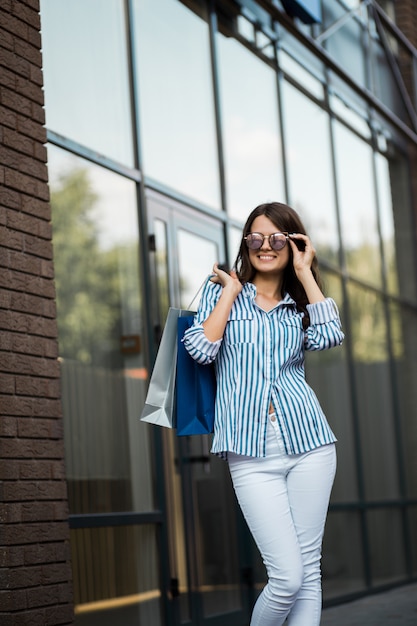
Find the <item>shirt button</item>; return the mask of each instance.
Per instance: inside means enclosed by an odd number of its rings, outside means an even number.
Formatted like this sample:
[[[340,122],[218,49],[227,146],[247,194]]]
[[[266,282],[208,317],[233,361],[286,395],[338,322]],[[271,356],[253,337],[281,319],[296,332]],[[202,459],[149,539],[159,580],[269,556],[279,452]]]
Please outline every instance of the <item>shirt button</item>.
[[[271,419],[271,422],[275,422],[276,420],[276,419],[275,415],[272,415],[270,419]]]

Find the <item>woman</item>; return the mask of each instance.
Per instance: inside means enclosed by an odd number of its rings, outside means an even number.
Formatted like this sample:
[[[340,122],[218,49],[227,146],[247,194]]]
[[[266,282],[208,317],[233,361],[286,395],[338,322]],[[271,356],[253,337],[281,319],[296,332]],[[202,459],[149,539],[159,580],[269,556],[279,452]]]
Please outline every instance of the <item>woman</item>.
[[[234,488],[243,513],[262,556],[268,573],[268,582],[255,604],[250,626],[280,626],[287,618],[289,626],[319,626],[321,613],[321,584],[320,565],[322,540],[330,495],[336,467],[335,439],[314,393],[305,381],[304,350],[324,350],[342,343],[343,336],[336,304],[321,292],[314,249],[296,212],[285,204],[268,202],[255,208],[246,222],[234,271],[227,273],[214,264],[214,276],[206,285],[193,326],[184,334],[184,344],[194,359],[201,363],[216,362],[217,390],[215,427],[212,450],[228,460]]]

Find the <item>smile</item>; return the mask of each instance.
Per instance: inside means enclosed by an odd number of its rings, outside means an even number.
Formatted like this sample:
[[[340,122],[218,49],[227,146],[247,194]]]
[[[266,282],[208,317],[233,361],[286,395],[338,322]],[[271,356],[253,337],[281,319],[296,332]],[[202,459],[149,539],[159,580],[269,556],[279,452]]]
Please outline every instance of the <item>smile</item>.
[[[261,260],[266,261],[270,261],[275,260],[276,257],[275,256],[265,255],[260,255],[257,257]]]

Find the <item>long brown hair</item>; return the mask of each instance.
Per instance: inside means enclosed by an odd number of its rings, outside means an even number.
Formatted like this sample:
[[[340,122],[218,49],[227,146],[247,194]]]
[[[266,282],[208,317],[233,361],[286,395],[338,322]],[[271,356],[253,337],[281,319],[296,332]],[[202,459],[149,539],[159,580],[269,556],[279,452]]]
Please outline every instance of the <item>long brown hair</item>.
[[[304,226],[299,216],[294,209],[285,204],[276,202],[262,204],[256,207],[249,216],[243,229],[242,239],[237,257],[235,263],[236,272],[239,279],[243,284],[252,281],[256,272],[250,260],[248,249],[245,242],[244,237],[250,233],[252,224],[257,217],[262,215],[266,217],[282,232],[307,234]],[[297,310],[304,313],[303,326],[307,327],[310,321],[307,309],[308,300],[304,289],[297,277],[294,270],[292,260],[292,251],[291,246],[289,244],[290,258],[284,273],[284,278],[282,288],[282,297],[287,293],[293,298],[297,306]],[[320,288],[322,288],[317,259],[315,255],[311,267],[313,275]]]

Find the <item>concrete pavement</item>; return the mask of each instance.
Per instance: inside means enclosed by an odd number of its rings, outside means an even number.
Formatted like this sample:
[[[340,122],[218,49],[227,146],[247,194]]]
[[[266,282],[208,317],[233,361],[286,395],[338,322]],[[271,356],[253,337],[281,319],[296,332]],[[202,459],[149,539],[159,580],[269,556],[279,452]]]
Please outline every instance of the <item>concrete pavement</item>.
[[[365,597],[355,601],[329,608],[323,610],[321,626],[417,626],[417,583],[416,583]]]

